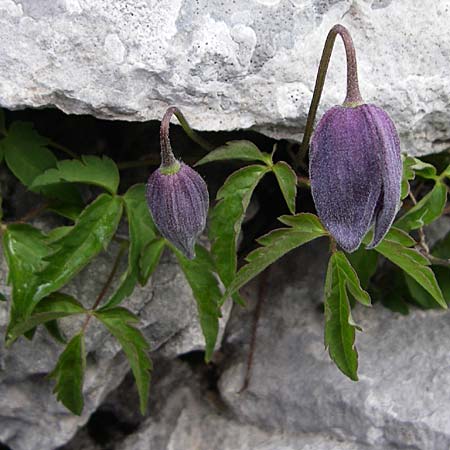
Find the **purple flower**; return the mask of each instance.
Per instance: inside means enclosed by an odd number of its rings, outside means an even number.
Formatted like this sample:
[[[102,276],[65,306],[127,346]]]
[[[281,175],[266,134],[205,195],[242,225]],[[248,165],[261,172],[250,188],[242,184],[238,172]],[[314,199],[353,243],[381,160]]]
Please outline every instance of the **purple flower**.
[[[339,245],[348,253],[357,249],[370,227],[374,224],[374,236],[368,248],[372,248],[379,244],[391,226],[399,207],[402,171],[399,139],[394,124],[386,112],[376,106],[368,104],[360,104],[356,106],[335,106],[325,113],[318,125],[312,138],[310,156],[310,173],[312,194],[319,217]]]
[[[146,196],[149,208],[154,221],[162,236],[168,240],[186,256],[190,259],[195,258],[195,241],[205,228],[209,202],[209,197],[206,184],[201,176],[193,169],[181,162],[176,161],[169,167],[161,167],[150,175],[148,180]]]

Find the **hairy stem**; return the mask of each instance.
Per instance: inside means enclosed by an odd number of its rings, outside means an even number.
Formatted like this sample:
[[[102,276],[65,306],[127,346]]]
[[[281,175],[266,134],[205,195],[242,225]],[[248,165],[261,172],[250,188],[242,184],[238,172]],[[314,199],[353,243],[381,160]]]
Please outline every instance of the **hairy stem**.
[[[353,42],[349,31],[343,26],[338,24],[331,29],[326,39],[319,66],[311,104],[309,110],[302,143],[300,147],[299,154],[306,154],[309,144],[318,107],[322,93],[330,59],[333,49],[335,40],[337,35],[341,37],[345,47],[347,62],[347,91],[344,106],[354,106],[363,102],[360,92],[358,80],[356,54]]]
[[[209,151],[213,149],[213,146],[207,142],[194,131],[189,125],[184,116],[178,108],[174,106],[170,106],[166,111],[161,122],[160,133],[161,157],[161,163],[162,167],[172,167],[176,162],[171,146],[169,136],[169,132],[170,122],[172,115],[175,115],[183,129],[190,139],[197,143],[204,149]]]

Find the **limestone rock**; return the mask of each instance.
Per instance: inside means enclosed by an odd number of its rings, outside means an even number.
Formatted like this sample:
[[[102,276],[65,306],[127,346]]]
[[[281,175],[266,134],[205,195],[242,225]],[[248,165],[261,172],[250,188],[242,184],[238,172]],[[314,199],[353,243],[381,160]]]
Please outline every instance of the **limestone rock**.
[[[402,316],[377,305],[372,308],[356,307],[353,317],[365,332],[357,333],[356,343],[359,354],[359,382],[353,382],[343,376],[330,360],[323,344],[323,314],[320,308],[322,297],[327,255],[325,243],[315,242],[291,254],[271,269],[266,299],[263,303],[250,384],[246,391],[239,394],[243,381],[249,327],[243,327],[242,323],[249,323],[251,311],[236,311],[227,329],[227,348],[233,358],[219,383],[222,397],[240,421],[259,427],[285,433],[329,433],[336,438],[374,449],[386,448],[433,450],[447,450],[450,446],[450,375],[447,362],[450,331],[448,324],[448,312],[439,310],[423,311],[412,308],[409,316]]]
[[[178,104],[194,127],[203,130],[228,130],[252,127],[270,135],[298,139],[303,130],[321,51],[328,31],[338,21],[351,29],[358,53],[362,94],[365,100],[385,108],[392,117],[401,134],[403,151],[418,155],[448,149],[450,138],[450,67],[448,63],[450,49],[449,0],[238,0],[230,1],[208,0],[0,0],[0,105],[9,108],[55,106],[69,113],[87,113],[101,118],[135,120],[160,119],[168,104]],[[339,42],[331,63],[319,114],[330,106],[342,102],[345,95],[345,65],[343,47]]]

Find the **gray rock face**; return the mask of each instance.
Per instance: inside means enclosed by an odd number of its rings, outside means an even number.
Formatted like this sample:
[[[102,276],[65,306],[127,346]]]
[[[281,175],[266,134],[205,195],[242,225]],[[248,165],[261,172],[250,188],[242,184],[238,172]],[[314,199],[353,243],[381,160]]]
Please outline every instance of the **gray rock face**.
[[[75,417],[56,401],[51,391],[54,383],[45,377],[53,368],[63,347],[51,340],[45,332],[39,330],[32,342],[21,339],[9,350],[0,345],[0,441],[15,450],[50,450],[68,441],[80,426],[84,424],[110,391],[116,388],[130,369],[117,343],[100,324],[92,320],[88,329],[86,347],[89,354],[85,382],[85,407],[82,417]],[[166,255],[145,288],[138,288],[124,304],[141,317],[141,326],[154,351],[158,350],[158,354],[169,357],[204,348],[203,338],[199,327],[195,302],[182,273],[171,255]],[[112,244],[110,252],[101,254],[93,265],[83,271],[66,290],[86,305],[90,305],[94,302],[100,287],[107,278],[114,260],[117,249]],[[7,320],[7,304],[0,301],[0,335],[4,336]],[[73,320],[67,320],[62,323],[66,335],[70,336],[82,325]],[[0,279],[0,291],[10,293],[5,285],[7,268],[1,256]]]
[[[194,128],[205,130],[226,130],[253,127],[271,135],[298,138],[303,130],[321,51],[329,28],[340,21],[351,30],[358,51],[362,94],[365,99],[386,109],[392,116],[402,137],[403,150],[416,155],[448,149],[450,138],[450,69],[448,57],[450,51],[449,0],[248,0],[225,1],[212,0],[0,0],[0,105],[9,108],[55,106],[69,113],[87,113],[102,118],[133,120],[160,119],[168,104],[176,104],[183,109]],[[339,42],[330,67],[320,112],[343,101],[345,86],[344,50]]]
[[[162,405],[141,426],[139,430],[116,447],[125,450],[179,450],[183,449],[202,450],[337,450],[366,450],[366,446],[358,446],[354,443],[340,441],[325,435],[304,434],[300,433],[293,435],[261,429],[251,425],[240,422],[231,416],[212,392],[205,392],[193,373],[184,365],[179,362],[171,365],[166,376],[154,385],[154,390],[157,394],[155,401],[156,405]],[[190,380],[180,386],[179,379]]]
[[[450,389],[448,365],[448,344],[450,337],[447,312],[413,310],[409,316],[400,316],[378,305],[371,308],[356,307],[354,318],[365,331],[358,334],[356,344],[360,355],[359,382],[355,383],[349,380],[331,363],[323,345],[323,315],[319,308],[326,261],[326,247],[317,243],[290,255],[273,268],[269,276],[272,283],[263,304],[250,385],[245,392],[238,394],[243,382],[246,352],[244,344],[250,340],[241,323],[248,323],[250,312],[235,314],[227,330],[227,343],[235,357],[220,379],[220,391],[226,403],[240,420],[266,430],[291,434],[300,433],[328,433],[347,442],[357,443],[357,448],[443,450],[450,448]]]

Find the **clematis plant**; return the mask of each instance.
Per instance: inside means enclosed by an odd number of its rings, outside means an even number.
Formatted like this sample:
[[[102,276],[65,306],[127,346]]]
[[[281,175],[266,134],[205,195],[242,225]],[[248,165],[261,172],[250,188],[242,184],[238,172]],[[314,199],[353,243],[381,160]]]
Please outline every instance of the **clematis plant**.
[[[188,258],[192,260],[195,256],[195,241],[205,228],[209,204],[209,197],[206,184],[201,176],[194,170],[187,165],[175,158],[170,144],[169,133],[170,119],[175,112],[181,114],[177,107],[170,107],[166,112],[161,123],[160,132],[161,158],[161,165],[148,179],[146,192],[147,202],[154,222],[162,235],[184,254]]]
[[[342,38],[345,46],[347,58],[347,93],[343,106],[336,106],[327,111],[320,121],[313,135],[310,150],[310,175],[312,195],[321,221],[344,250],[351,253],[358,248],[370,227],[374,225],[373,239],[367,248],[372,248],[379,244],[386,234],[393,222],[399,207],[402,170],[399,138],[393,122],[385,111],[378,107],[364,102],[359,89],[355,51],[351,37],[347,29],[341,25],[337,25],[330,30],[329,39],[333,39],[338,33]]]

